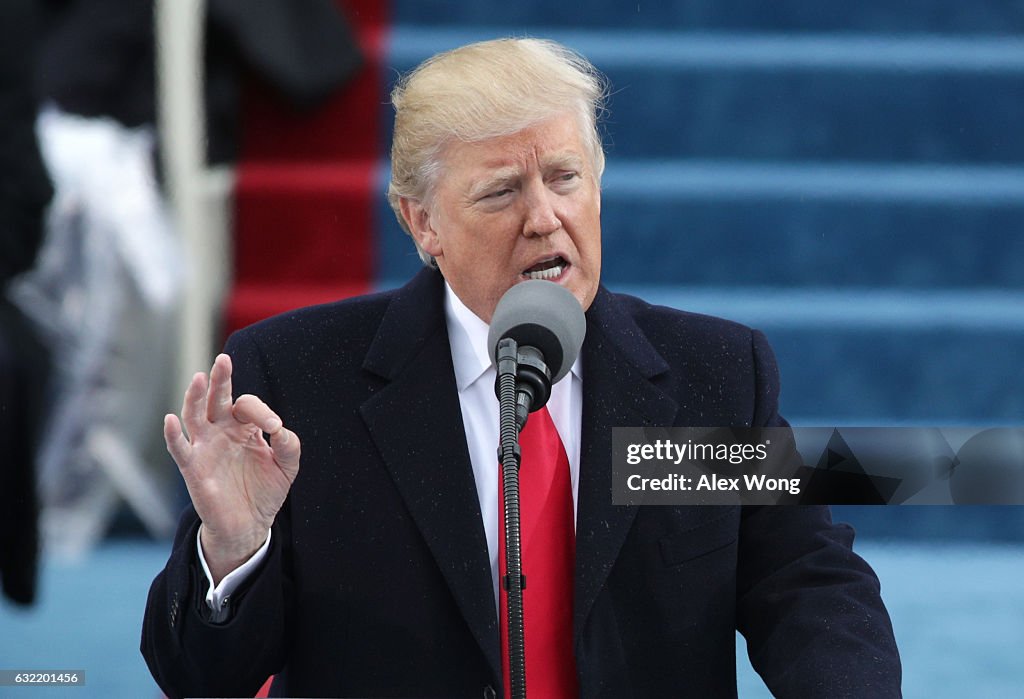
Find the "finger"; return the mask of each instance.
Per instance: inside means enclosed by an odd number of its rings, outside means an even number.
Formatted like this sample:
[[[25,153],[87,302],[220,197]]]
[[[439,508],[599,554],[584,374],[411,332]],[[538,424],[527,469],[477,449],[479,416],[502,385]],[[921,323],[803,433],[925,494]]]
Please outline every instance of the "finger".
[[[270,443],[276,461],[281,469],[288,475],[289,479],[293,482],[299,469],[300,453],[301,451],[299,437],[293,432],[284,427],[270,435]]]
[[[176,416],[172,414],[165,415],[163,428],[164,436],[168,452],[169,452],[180,470],[186,467],[190,460],[191,450],[191,446],[183,434],[181,424]]]
[[[271,434],[275,433],[282,429],[282,420],[269,406],[256,396],[249,394],[241,395],[232,407],[232,414],[237,421],[243,424],[252,424],[258,427],[261,431]]]
[[[231,383],[232,365],[229,356],[222,353],[217,356],[210,373],[210,386],[207,394],[206,417],[211,422],[221,422],[231,417],[232,395],[232,387]]]
[[[206,421],[206,404],[208,385],[206,373],[198,372],[193,377],[184,395],[181,414],[183,426],[192,439],[199,433],[202,426]]]

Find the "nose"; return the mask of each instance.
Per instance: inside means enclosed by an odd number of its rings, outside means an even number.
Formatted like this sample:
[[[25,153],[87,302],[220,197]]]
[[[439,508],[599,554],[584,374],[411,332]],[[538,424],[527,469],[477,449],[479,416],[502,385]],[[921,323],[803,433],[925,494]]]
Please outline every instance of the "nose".
[[[560,229],[562,225],[555,208],[558,195],[551,191],[542,183],[532,184],[526,188],[526,195],[524,199],[525,213],[523,235],[529,237],[549,235]]]

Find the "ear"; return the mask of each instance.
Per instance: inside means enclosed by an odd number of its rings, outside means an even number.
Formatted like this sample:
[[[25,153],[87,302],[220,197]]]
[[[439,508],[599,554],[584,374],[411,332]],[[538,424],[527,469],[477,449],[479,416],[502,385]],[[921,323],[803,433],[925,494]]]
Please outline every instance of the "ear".
[[[436,257],[443,253],[438,235],[432,226],[430,212],[420,201],[404,197],[399,200],[402,215],[410,232],[421,248],[430,255]]]

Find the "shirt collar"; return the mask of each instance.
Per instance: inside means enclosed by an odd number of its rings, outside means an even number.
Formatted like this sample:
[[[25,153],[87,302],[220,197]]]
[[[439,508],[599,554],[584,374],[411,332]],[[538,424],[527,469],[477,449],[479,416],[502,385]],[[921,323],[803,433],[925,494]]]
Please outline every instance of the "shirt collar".
[[[461,393],[484,374],[491,366],[490,354],[487,345],[488,325],[472,312],[457,296],[446,281],[445,286],[446,291],[445,300],[446,315],[456,381],[458,390]]]
[[[464,304],[453,291],[445,280],[445,310],[455,375],[458,391],[462,392],[487,372],[492,365],[488,341],[489,325],[483,321]],[[581,357],[578,356],[570,371],[577,379],[581,378]]]

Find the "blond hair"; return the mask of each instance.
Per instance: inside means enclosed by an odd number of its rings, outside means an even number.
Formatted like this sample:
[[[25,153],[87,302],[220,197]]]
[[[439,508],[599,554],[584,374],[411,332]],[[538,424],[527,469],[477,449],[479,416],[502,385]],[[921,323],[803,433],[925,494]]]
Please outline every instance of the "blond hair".
[[[605,105],[606,80],[587,59],[555,41],[527,38],[494,40],[475,43],[432,56],[398,81],[391,94],[395,115],[388,200],[403,230],[411,234],[400,211],[400,199],[407,198],[426,203],[441,168],[441,156],[444,145],[453,140],[472,142],[507,136],[568,111],[576,115],[584,145],[590,151],[595,177],[599,180],[604,168],[604,154],[596,122]],[[412,237],[423,263],[434,266],[434,259]]]

